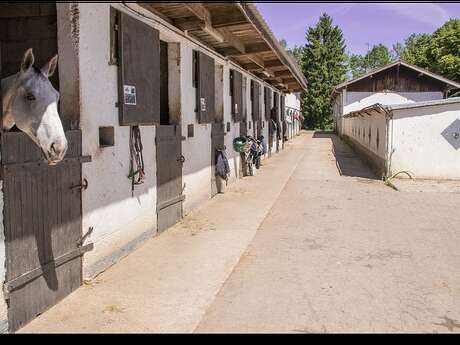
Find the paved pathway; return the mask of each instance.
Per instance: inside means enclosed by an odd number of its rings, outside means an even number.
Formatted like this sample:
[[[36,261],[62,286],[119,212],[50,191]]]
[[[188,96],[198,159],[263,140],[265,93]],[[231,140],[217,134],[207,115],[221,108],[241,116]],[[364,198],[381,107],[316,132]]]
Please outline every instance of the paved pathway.
[[[372,174],[336,136],[316,134],[307,141],[304,156],[234,271],[221,290],[195,332],[460,332],[460,235],[459,216],[460,194],[458,188],[451,188],[451,183],[398,183],[402,191],[397,192],[370,178]]]
[[[373,176],[364,164],[335,135],[303,132],[301,136],[290,142],[286,149],[268,160],[258,176],[244,179],[230,187],[225,194],[212,199],[177,225],[144,245],[102,274],[91,284],[83,287],[21,330],[27,332],[349,332],[460,332],[460,229],[458,225],[460,198],[459,184],[398,182],[399,192],[385,186]]]

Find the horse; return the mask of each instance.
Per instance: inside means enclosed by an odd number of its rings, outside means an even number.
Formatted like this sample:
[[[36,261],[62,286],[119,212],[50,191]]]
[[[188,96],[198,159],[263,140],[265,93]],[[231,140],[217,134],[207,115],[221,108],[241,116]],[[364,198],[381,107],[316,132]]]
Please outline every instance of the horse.
[[[15,124],[18,129],[27,134],[42,151],[48,165],[55,165],[63,160],[68,148],[68,144],[60,118],[57,106],[59,98],[59,93],[52,85],[49,79],[55,72],[58,59],[57,55],[52,58],[41,68],[37,68],[34,64],[34,55],[31,47],[24,53],[19,72],[1,80],[1,87],[3,98],[3,129],[9,131]]]

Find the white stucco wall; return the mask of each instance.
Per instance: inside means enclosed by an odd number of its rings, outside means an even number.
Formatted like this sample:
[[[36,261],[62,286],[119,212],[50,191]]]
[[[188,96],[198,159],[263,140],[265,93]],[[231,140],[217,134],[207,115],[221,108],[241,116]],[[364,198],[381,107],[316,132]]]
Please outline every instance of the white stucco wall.
[[[343,134],[352,139],[359,144],[382,159],[386,159],[386,140],[387,136],[386,131],[386,119],[384,115],[380,114],[374,114],[371,116],[361,116],[348,118],[348,117],[343,118]],[[377,132],[378,134],[378,146],[377,143]],[[369,139],[369,131],[371,135]]]
[[[416,178],[429,178],[460,179],[460,151],[451,146],[441,134],[453,121],[460,118],[460,103],[449,104],[397,110],[393,110],[393,119],[391,125],[390,149],[395,151],[391,154],[391,161],[390,165],[392,173],[404,170],[410,171]]]
[[[155,126],[141,126],[141,133],[143,142],[146,179],[144,183],[135,187],[134,196],[131,195],[131,183],[128,178],[130,157],[129,150],[129,126],[119,126],[118,109],[114,104],[118,101],[117,76],[117,66],[108,65],[110,48],[109,4],[97,4],[81,3],[79,16],[80,24],[80,39],[79,52],[81,108],[81,122],[83,155],[92,155],[92,162],[83,164],[82,175],[89,181],[89,188],[82,193],[83,232],[87,231],[90,226],[95,228],[89,239],[94,243],[95,249],[84,256],[84,277],[91,275],[105,267],[123,253],[114,254],[127,244],[146,234],[154,234],[156,227],[156,216],[154,212],[156,205],[155,134]],[[114,126],[115,138],[115,147],[99,148],[98,126]]]

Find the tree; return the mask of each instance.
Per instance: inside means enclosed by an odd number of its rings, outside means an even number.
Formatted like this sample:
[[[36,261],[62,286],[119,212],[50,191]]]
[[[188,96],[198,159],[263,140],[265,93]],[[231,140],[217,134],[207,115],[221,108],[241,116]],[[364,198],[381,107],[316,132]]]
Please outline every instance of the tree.
[[[358,54],[354,54],[348,57],[348,66],[354,79],[368,72],[377,68],[382,67],[394,60],[394,56],[386,46],[382,44],[378,44],[373,46],[371,50],[367,52],[364,56]]]
[[[413,33],[405,40],[403,49],[400,55],[401,59],[406,62],[417,66],[423,68],[430,69],[431,62],[428,56],[428,52],[430,48],[431,35],[427,34],[417,34]]]
[[[445,77],[456,81],[460,81],[460,19],[451,19],[445,23],[437,30],[432,34],[428,50],[426,52],[427,58],[432,65],[430,70]]]
[[[348,67],[351,73],[351,78],[356,78],[366,73],[367,71],[367,67],[365,62],[365,58],[361,55],[357,54],[353,54],[348,57]]]
[[[400,44],[402,43],[397,42],[396,44],[393,44],[391,54],[391,58],[393,61],[402,59],[401,58],[401,55],[404,49],[404,45]]]
[[[345,80],[346,68],[346,63],[345,46],[341,29],[337,26],[333,26],[331,17],[323,13],[315,27],[309,27],[306,36],[307,43],[302,51],[301,60],[301,65],[306,78],[308,81],[308,87],[302,101],[302,111],[304,115],[306,128],[318,129],[330,129],[332,124],[332,92],[335,86]]]
[[[288,49],[287,52],[291,54],[295,59],[297,63],[298,63],[300,67],[302,63],[302,59],[303,51],[304,47],[295,45],[292,49]]]

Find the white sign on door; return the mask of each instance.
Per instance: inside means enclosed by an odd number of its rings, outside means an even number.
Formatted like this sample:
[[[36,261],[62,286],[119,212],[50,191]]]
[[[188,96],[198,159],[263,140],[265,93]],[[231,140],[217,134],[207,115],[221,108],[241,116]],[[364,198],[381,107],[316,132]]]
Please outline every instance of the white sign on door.
[[[135,86],[128,85],[124,85],[124,104],[129,105],[136,105],[136,90]]]
[[[201,110],[202,111],[206,111],[206,102],[205,98],[200,98]]]

